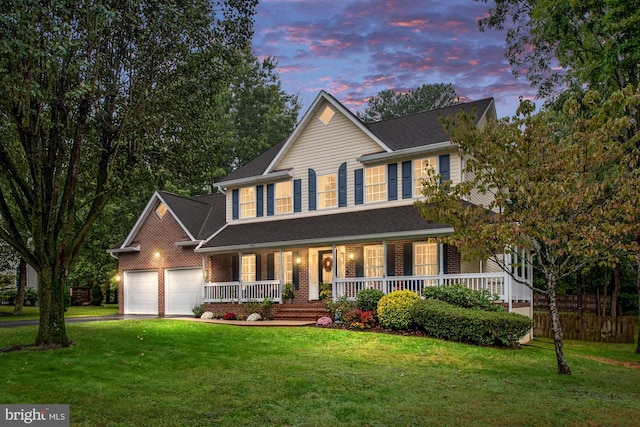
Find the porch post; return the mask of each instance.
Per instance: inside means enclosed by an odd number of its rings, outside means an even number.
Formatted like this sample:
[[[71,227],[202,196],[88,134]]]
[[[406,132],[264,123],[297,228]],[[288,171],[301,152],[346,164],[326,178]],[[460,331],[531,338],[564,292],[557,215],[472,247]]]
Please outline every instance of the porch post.
[[[387,240],[383,240],[382,242],[383,250],[383,265],[382,286],[382,290],[386,296],[388,290],[387,275]]]
[[[506,247],[503,255],[504,259],[505,268],[510,270],[504,272],[505,276],[505,289],[506,295],[508,302],[508,312],[512,312],[512,296],[511,298],[512,279],[511,274],[513,274],[513,270],[511,252],[507,253],[507,249]]]
[[[444,251],[444,246],[441,242],[438,245],[438,260],[439,264],[438,269],[438,286],[442,286],[444,283],[444,261],[443,257]]]
[[[239,271],[239,275],[238,279],[239,279],[237,287],[237,294],[238,304],[241,300],[241,297],[243,277],[242,278],[243,272],[243,254],[241,251],[238,253],[239,261],[238,259]]]
[[[279,253],[279,262],[278,260],[279,268],[279,290],[280,294],[279,298],[281,303],[283,302],[282,298],[282,294],[284,287],[285,284],[283,278],[284,280],[283,259],[283,248],[280,248]]]

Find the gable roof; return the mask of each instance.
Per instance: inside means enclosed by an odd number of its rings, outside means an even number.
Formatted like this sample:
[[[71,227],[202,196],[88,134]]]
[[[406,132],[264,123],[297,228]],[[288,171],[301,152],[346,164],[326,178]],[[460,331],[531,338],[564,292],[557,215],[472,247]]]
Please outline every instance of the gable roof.
[[[471,102],[458,104],[438,109],[420,112],[372,123],[364,123],[354,114],[332,96],[322,90],[288,139],[272,147],[242,167],[223,178],[219,184],[223,186],[230,182],[267,174],[273,172],[278,160],[284,156],[295,140],[325,100],[343,114],[380,146],[382,151],[387,153],[421,147],[425,147],[449,141],[449,136],[439,121],[439,117],[454,115],[461,110],[470,115],[476,109],[476,124],[486,115],[495,117],[495,106],[493,98],[487,98]]]
[[[115,246],[107,251],[113,253],[140,251],[140,246],[133,241],[148,216],[159,202],[164,203],[167,207],[168,212],[173,216],[188,237],[188,241],[196,245],[211,235],[226,223],[225,210],[226,198],[224,194],[218,193],[190,198],[163,191],[155,191],[145,208],[126,238]]]
[[[286,219],[274,219],[273,221],[232,224],[228,225],[196,248],[196,252],[218,252],[233,251],[243,248],[261,248],[298,245],[376,240],[401,236],[408,237],[450,233],[454,230],[447,226],[428,222],[421,218],[419,211],[412,204],[382,208]]]

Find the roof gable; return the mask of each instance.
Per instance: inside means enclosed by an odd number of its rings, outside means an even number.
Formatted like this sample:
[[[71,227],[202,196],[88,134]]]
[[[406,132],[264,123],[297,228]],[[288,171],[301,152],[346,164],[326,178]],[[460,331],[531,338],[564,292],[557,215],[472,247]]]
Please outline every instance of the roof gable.
[[[167,213],[171,214],[191,241],[197,242],[209,236],[215,231],[216,227],[221,228],[225,221],[225,198],[223,194],[215,194],[193,198],[189,198],[162,191],[155,191],[133,227],[125,239],[114,250],[126,248],[130,246],[149,215],[152,214],[159,202],[164,203],[167,208]]]

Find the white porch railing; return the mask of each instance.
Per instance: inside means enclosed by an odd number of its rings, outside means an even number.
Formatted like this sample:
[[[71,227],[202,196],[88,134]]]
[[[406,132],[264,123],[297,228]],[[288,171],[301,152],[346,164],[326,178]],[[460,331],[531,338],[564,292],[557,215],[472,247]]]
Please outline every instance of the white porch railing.
[[[276,280],[266,280],[268,281],[245,282],[208,282],[204,284],[204,293],[203,298],[204,302],[246,302],[251,300],[262,301],[268,298],[276,302],[282,302],[280,285],[280,281]]]
[[[421,295],[424,288],[431,286],[438,286],[458,284],[462,284],[473,290],[487,290],[492,294],[497,296],[499,300],[504,302],[515,301],[532,301],[532,290],[524,285],[517,283],[507,273],[473,273],[471,274],[454,274],[427,276],[398,276],[382,278],[339,278],[334,280],[332,293],[335,298],[344,297],[354,300],[360,290],[375,288],[386,294],[396,290],[411,290]]]
[[[513,301],[532,301],[533,297],[531,289],[526,286],[515,281],[505,272],[490,273],[452,274],[428,276],[398,276],[382,278],[335,278],[332,286],[333,298],[345,297],[353,300],[361,290],[373,288],[378,289],[386,294],[396,290],[411,290],[421,295],[424,287],[462,284],[473,290],[487,290],[492,294],[497,296],[499,301],[508,303],[510,308]],[[246,302],[252,300],[261,301],[268,298],[276,302],[282,302],[281,291],[281,283],[277,280],[250,282],[208,282],[204,284],[203,302],[217,303],[224,302]]]

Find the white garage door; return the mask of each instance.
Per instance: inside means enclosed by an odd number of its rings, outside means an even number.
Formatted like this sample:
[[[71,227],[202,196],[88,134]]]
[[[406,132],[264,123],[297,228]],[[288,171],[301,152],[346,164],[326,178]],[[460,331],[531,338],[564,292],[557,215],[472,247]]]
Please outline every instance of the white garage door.
[[[201,268],[191,268],[189,269],[178,269],[166,270],[165,285],[165,314],[170,315],[193,315],[193,307],[202,303],[203,281]]]
[[[124,273],[124,314],[158,314],[158,271],[128,271]]]

